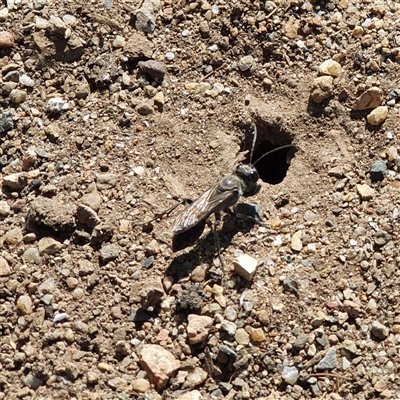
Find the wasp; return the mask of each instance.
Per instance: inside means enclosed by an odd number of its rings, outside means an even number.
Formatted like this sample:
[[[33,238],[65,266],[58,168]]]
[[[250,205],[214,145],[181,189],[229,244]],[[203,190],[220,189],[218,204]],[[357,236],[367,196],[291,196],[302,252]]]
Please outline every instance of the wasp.
[[[261,188],[259,182],[259,174],[254,165],[263,158],[276,151],[288,148],[294,146],[290,144],[276,148],[264,154],[253,164],[239,164],[232,173],[225,176],[217,182],[194,201],[187,206],[176,219],[172,227],[173,236],[172,249],[175,252],[183,249],[194,244],[204,231],[208,218],[215,213],[216,222],[220,221],[222,211],[229,212],[230,208],[235,206],[239,201],[241,197],[248,197],[257,194]],[[215,230],[214,231],[217,247],[219,247],[218,237]],[[254,138],[250,158],[251,161],[255,143]]]

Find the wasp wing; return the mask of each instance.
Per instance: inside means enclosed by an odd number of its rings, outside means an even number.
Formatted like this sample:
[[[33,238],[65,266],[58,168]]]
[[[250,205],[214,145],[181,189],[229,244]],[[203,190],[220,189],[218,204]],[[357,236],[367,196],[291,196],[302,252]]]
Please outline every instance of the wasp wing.
[[[229,190],[221,192],[217,191],[218,185],[215,185],[205,192],[197,199],[185,208],[175,221],[172,230],[176,235],[186,231],[205,219],[215,211],[220,210],[220,206],[236,195],[234,192]]]

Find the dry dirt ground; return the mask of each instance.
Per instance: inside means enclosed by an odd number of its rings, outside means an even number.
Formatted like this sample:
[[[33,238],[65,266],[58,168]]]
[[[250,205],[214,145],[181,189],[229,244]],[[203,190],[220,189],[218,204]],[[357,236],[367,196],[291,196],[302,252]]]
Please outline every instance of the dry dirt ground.
[[[270,1],[162,2],[90,1],[14,0],[0,4],[2,33],[1,57],[0,198],[0,399],[201,399],[349,399],[400,398],[400,339],[398,225],[399,155],[399,100],[400,20],[399,3],[392,1]],[[224,213],[218,235],[226,274],[221,280],[221,265],[209,225],[194,245],[173,254],[171,226],[184,205],[161,217],[156,215],[184,198],[195,199],[241,162],[248,162],[255,126],[258,133],[253,161],[269,150],[292,143],[293,147],[265,157],[257,166],[262,190],[244,201],[261,206],[263,226]],[[181,362],[178,369],[167,373],[166,384],[160,384],[155,371],[144,362],[147,344],[159,344]],[[340,64],[341,71],[333,77],[327,98],[319,104],[310,99],[310,91],[322,62],[331,58]],[[377,104],[364,110],[353,110],[356,98],[371,87],[379,88],[378,103],[389,107],[385,122],[373,126],[365,118]],[[193,345],[188,338],[188,314],[212,317],[201,342]],[[254,276],[249,282],[233,270],[238,255],[249,255],[259,263]],[[382,159],[385,166],[371,179],[370,166]]]

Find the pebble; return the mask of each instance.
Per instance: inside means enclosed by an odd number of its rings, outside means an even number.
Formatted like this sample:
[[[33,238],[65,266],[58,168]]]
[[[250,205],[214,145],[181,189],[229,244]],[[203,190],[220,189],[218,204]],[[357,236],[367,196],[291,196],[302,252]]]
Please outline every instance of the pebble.
[[[68,109],[69,108],[69,104],[59,97],[55,97],[49,99],[46,105],[46,108],[47,112],[52,113],[59,113]]]
[[[137,392],[146,393],[150,390],[150,383],[147,379],[141,378],[137,378],[139,379],[134,379],[132,382],[132,389]]]
[[[96,188],[100,191],[104,190],[108,190],[116,186],[118,181],[118,175],[110,173],[101,173],[103,174],[98,174],[96,177]],[[89,208],[92,205],[88,204]]]
[[[213,325],[213,318],[206,316],[201,316],[194,314],[190,314],[188,317],[187,333],[188,335],[190,344],[196,344],[201,342],[205,340],[209,334],[210,330]]]
[[[335,368],[336,368],[336,349],[334,348],[329,348],[326,353],[325,355],[317,365],[317,370],[331,370]]]
[[[372,199],[375,193],[375,190],[366,184],[357,184],[356,189],[357,187],[357,191],[360,196],[362,200],[368,200]]]
[[[173,61],[175,58],[175,54],[172,52],[166,52],[165,57],[168,61]]]
[[[135,109],[140,115],[145,116],[149,115],[154,114],[155,111],[153,106],[152,106],[148,103],[145,101],[141,101],[135,108]]]
[[[18,89],[14,89],[10,92],[9,97],[11,103],[16,104],[20,104],[26,101],[27,97],[27,92],[23,90]]]
[[[38,286],[37,290],[40,295],[48,294],[52,293],[56,286],[55,283],[55,279],[53,278],[48,278]]]
[[[125,46],[126,42],[124,37],[120,35],[117,35],[114,40],[113,39],[112,46],[115,48],[123,48]]]
[[[232,322],[236,321],[237,317],[237,313],[236,309],[232,306],[227,306],[229,307],[226,307],[224,314],[227,320]]]
[[[198,390],[192,390],[194,391],[187,392],[181,395],[174,400],[200,400],[204,399],[204,398]]]
[[[241,328],[240,328],[236,330],[234,337],[238,345],[247,346],[250,342],[250,336],[246,331],[245,329]]]
[[[27,75],[26,74],[22,74],[19,78],[19,83],[23,86],[29,87],[33,87],[35,85],[35,81]]]
[[[8,201],[2,200],[0,202],[0,216],[3,217],[7,217],[11,212],[11,208],[7,202]]]
[[[367,115],[367,120],[370,125],[376,126],[382,124],[386,119],[388,114],[389,108],[386,106],[378,106]]]
[[[254,258],[246,254],[242,254],[235,258],[234,265],[235,272],[241,276],[248,281],[251,281],[256,271],[257,265],[258,265],[258,261]]]
[[[40,240],[38,244],[39,250],[39,254],[41,255],[45,254],[50,255],[54,255],[60,252],[63,247],[62,243],[61,243],[54,239],[50,237],[45,237]]]
[[[243,72],[248,71],[252,69],[255,61],[253,57],[250,55],[248,55],[243,57],[239,60],[238,65],[239,70]]]
[[[380,106],[383,100],[384,96],[383,90],[377,87],[373,86],[361,94],[356,100],[353,106],[353,110],[364,110],[374,108]]]
[[[107,244],[100,249],[100,259],[103,264],[107,264],[109,262],[118,258],[120,251],[120,249],[118,245],[114,244]]]
[[[14,43],[14,37],[10,32],[4,31],[0,31],[0,48],[9,48],[13,47]]]
[[[154,60],[148,60],[146,61],[141,61],[138,63],[139,73],[144,74],[154,79],[162,80],[167,71],[166,66],[164,63]]]
[[[292,367],[286,366],[283,369],[282,374],[282,378],[286,383],[290,385],[294,385],[296,382],[299,376],[299,372],[296,367]]]
[[[7,276],[11,274],[12,270],[8,262],[5,258],[0,256],[0,277],[4,277]]]
[[[9,16],[9,12],[7,7],[4,7],[4,8],[0,10],[0,22],[2,22],[6,21]]]
[[[341,71],[341,65],[337,62],[331,59],[327,59],[329,60],[326,60],[319,66],[318,71],[321,75],[329,75],[335,77],[339,76],[339,75]]]
[[[39,254],[39,250],[36,248],[31,247],[31,248],[26,249],[22,255],[22,258],[25,263],[33,263],[39,265],[42,263],[42,259]]]
[[[350,300],[344,300],[343,304],[343,308],[346,313],[352,318],[356,318],[360,315],[361,311],[361,307],[360,304]]]
[[[76,217],[79,222],[83,224],[92,229],[97,225],[100,224],[101,221],[96,212],[90,207],[84,204],[79,204],[77,208]]]
[[[33,303],[29,295],[23,295],[19,297],[17,301],[17,307],[20,312],[24,315],[28,315],[32,314],[33,310]]]
[[[291,246],[292,250],[297,251],[301,251],[303,246],[301,238],[302,236],[302,231],[300,230],[293,234],[293,235],[291,239]]]
[[[310,92],[310,96],[312,100],[316,103],[322,103],[326,99],[333,95],[333,77],[326,75],[327,76],[322,76],[315,78],[312,82]]]
[[[282,29],[282,34],[286,36],[286,37],[290,39],[294,39],[298,36],[298,32],[300,28],[301,21],[298,19],[291,16],[290,16],[287,22],[283,24]]]
[[[370,172],[370,178],[372,182],[376,182],[381,181],[387,176],[387,167],[386,162],[385,162],[381,160],[376,161],[371,167]]]
[[[266,337],[264,332],[262,328],[259,328],[247,327],[246,330],[250,335],[252,340],[256,342],[262,342],[266,340]]]
[[[229,336],[234,336],[236,331],[237,327],[235,323],[227,320],[223,320],[221,323],[221,330],[225,331]]]
[[[7,186],[11,189],[16,190],[20,190],[24,188],[26,186],[28,182],[28,178],[25,172],[17,172],[17,173],[9,175],[3,176],[3,186]]]
[[[180,361],[175,358],[173,354],[159,345],[155,344],[145,344],[140,350],[140,364],[147,372],[150,382],[154,384],[159,391],[167,385],[169,378],[174,377],[180,366]]]
[[[383,340],[387,338],[389,334],[389,328],[388,328],[378,321],[374,321],[371,326],[371,332],[374,336],[376,338],[380,340]]]
[[[182,386],[182,389],[192,389],[197,386],[204,382],[207,378],[208,375],[206,371],[199,367],[196,367],[193,371],[188,374]]]
[[[24,382],[24,383],[32,389],[35,390],[43,383],[43,380],[31,374],[29,374],[25,377]]]

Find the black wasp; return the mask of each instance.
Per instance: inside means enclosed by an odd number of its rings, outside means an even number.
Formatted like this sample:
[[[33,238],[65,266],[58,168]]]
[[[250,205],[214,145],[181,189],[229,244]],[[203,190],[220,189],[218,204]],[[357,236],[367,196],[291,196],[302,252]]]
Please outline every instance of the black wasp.
[[[294,145],[285,145],[272,150],[264,154],[254,163],[249,165],[243,164],[238,165],[232,173],[223,177],[197,199],[189,204],[176,219],[172,227],[173,237],[172,248],[174,252],[185,248],[194,244],[203,232],[208,219],[211,214],[215,214],[217,222],[220,220],[220,215],[222,211],[227,211],[232,207],[236,205],[241,197],[247,197],[255,195],[262,187],[258,184],[259,174],[254,166],[264,157],[276,151],[286,149]],[[256,133],[255,133],[250,156],[251,161],[256,139]],[[218,239],[214,228],[214,232],[217,242]]]

